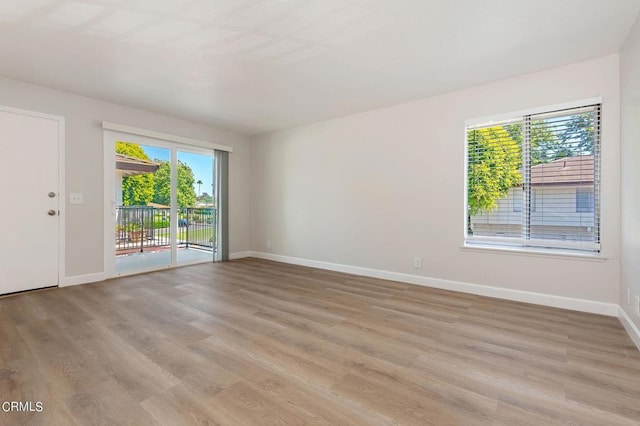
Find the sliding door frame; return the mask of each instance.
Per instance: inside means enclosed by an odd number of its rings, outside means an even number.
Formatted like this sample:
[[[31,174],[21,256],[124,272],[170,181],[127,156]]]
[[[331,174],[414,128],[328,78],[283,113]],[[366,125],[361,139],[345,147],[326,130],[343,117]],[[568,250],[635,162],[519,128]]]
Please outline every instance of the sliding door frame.
[[[232,152],[232,148],[225,146],[193,139],[107,122],[103,122],[104,174],[104,265],[105,277],[110,278],[190,265],[188,263],[182,264],[177,264],[177,234],[178,230],[177,209],[177,200],[178,152],[199,153],[211,156],[215,168],[216,161],[215,150],[220,150]],[[115,164],[116,160],[115,153],[116,141],[123,141],[162,148],[171,149],[171,211],[176,213],[170,223],[171,231],[171,261],[168,267],[146,269],[129,273],[118,274],[115,269],[115,234],[113,230],[113,221],[116,205],[114,188],[116,181]],[[216,258],[215,251],[212,255],[212,261]],[[215,173],[212,177],[215,183]]]

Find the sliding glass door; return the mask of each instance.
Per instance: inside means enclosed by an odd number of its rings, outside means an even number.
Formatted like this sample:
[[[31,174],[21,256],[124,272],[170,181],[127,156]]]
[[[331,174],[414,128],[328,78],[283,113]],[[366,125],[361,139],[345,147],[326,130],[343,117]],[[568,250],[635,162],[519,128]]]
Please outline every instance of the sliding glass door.
[[[171,217],[170,180],[163,182],[158,177],[171,175],[171,149],[128,141],[117,141],[115,145],[115,205],[114,209],[115,249],[115,270],[117,274],[126,274],[146,270],[159,269],[172,266],[170,218]]]
[[[115,142],[115,177],[113,211],[113,226],[115,230],[114,275],[124,275],[182,265],[213,261],[218,251],[219,224],[216,191],[218,187],[215,170],[215,158],[213,150],[191,147],[144,137],[134,137]]]

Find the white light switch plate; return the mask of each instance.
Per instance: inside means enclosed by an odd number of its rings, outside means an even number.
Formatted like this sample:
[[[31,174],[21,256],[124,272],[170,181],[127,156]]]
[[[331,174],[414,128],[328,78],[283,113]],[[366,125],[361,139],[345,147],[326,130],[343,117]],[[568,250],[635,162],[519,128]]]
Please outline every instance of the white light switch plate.
[[[70,196],[70,201],[69,199],[70,204],[83,204],[83,194],[81,193],[71,193]]]

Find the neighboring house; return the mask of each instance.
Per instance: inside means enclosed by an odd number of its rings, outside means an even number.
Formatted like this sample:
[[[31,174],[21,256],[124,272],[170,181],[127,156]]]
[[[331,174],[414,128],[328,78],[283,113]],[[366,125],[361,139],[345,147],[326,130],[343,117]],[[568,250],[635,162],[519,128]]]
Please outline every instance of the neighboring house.
[[[568,157],[531,167],[531,176],[532,180],[531,199],[530,238],[559,239],[573,241],[593,241],[595,220],[594,215],[594,156],[580,156]],[[497,209],[473,216],[470,222],[473,235],[480,236],[521,237],[522,233],[522,204],[523,188],[519,186],[511,189],[507,197],[497,200]]]

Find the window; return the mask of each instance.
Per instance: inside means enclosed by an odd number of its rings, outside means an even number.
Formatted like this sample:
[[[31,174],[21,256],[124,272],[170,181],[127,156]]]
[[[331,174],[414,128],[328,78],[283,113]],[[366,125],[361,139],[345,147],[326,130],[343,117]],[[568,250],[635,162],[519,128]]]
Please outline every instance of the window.
[[[601,108],[600,104],[512,117],[505,121],[467,125],[466,244],[494,245],[559,249],[600,252],[599,218],[600,180],[600,130]]]
[[[575,208],[577,213],[594,213],[594,193],[593,189],[589,188],[576,188],[576,199]]]

